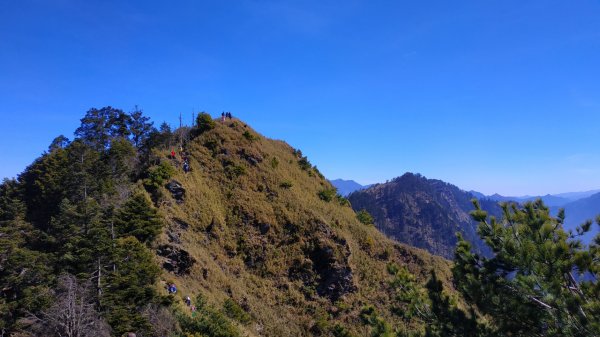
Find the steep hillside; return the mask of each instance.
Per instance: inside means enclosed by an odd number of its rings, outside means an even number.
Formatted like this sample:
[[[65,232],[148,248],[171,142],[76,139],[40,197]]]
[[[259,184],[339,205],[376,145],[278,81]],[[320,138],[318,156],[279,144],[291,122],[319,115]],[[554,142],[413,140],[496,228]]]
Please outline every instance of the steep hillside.
[[[386,284],[386,265],[393,261],[408,268],[422,279],[433,267],[448,278],[448,262],[386,239],[376,229],[359,223],[350,207],[337,197],[329,197],[332,187],[301,153],[283,142],[266,139],[239,120],[224,124],[218,123],[216,127],[187,143],[192,171],[187,174],[179,170],[174,178],[185,191],[185,197],[179,202],[170,195],[158,203],[170,226],[161,239],[161,244],[184,250],[197,261],[186,275],[172,276],[186,293],[205,293],[217,304],[229,298],[246,306],[254,323],[243,328],[250,334],[273,336],[297,336],[318,334],[321,320],[338,322],[362,335],[368,332],[360,326],[359,311],[366,304],[373,304],[383,313],[389,310],[390,299]]]
[[[399,291],[413,291],[421,302],[424,291],[422,287],[433,269],[451,294],[450,262],[386,238],[375,227],[361,223],[345,198],[336,195],[333,187],[299,151],[282,142],[264,138],[238,119],[215,123],[206,113],[200,115],[196,126],[172,131],[164,123],[158,131],[141,118],[109,107],[89,110],[72,143],[62,136],[16,180],[6,180],[0,187],[0,327],[7,333],[26,332],[40,337],[56,325],[55,314],[67,307],[64,300],[82,298],[94,336],[118,335],[132,330],[143,336],[319,336],[366,336],[373,330],[387,331],[391,325],[402,331],[423,331],[425,320],[402,313],[410,304],[410,298],[399,297]],[[175,294],[166,291],[172,283],[179,289]],[[402,278],[402,288],[392,280]]]
[[[439,180],[428,179],[418,174],[407,173],[402,176],[394,179],[388,183],[375,185],[365,190],[355,192],[348,197],[355,210],[365,209],[374,217],[377,227],[388,236],[397,240],[447,258],[452,258],[457,240],[454,233],[459,232],[482,252],[487,252],[486,247],[476,234],[476,224],[471,218],[469,213],[473,208],[471,201],[473,194],[461,190],[457,187]],[[494,215],[500,215],[500,210],[495,201],[481,199],[482,208]]]

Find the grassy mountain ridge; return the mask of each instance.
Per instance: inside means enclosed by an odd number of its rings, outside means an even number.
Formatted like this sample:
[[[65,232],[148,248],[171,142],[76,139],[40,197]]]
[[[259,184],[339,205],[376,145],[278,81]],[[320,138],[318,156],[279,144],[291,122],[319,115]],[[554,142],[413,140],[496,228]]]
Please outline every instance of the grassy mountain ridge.
[[[280,141],[266,139],[239,120],[216,122],[203,113],[195,126],[172,131],[164,123],[158,131],[146,122],[135,124],[131,119],[140,118],[109,107],[89,110],[72,142],[61,136],[15,180],[5,180],[0,188],[0,329],[16,336],[46,336],[46,331],[64,329],[51,318],[63,313],[68,298],[85,303],[84,316],[94,328],[81,336],[118,335],[135,330],[140,336],[241,336],[363,336],[391,325],[400,329],[422,330],[424,321],[397,313],[405,305],[398,301],[397,286],[391,285],[398,272],[423,286],[433,269],[451,294],[450,262],[421,250],[389,240],[372,226],[359,222],[354,211],[301,152]],[[189,295],[199,310],[193,314],[182,300]],[[168,294],[164,287],[172,282],[178,286],[178,294]],[[130,139],[133,132],[143,135],[135,142]],[[189,164],[189,172],[183,171],[184,156]]]
[[[334,314],[334,320],[361,332],[357,309],[368,303],[374,304],[385,315],[390,300],[385,287],[385,265],[392,261],[406,266],[423,280],[429,268],[435,268],[448,278],[448,262],[386,239],[377,231],[358,222],[351,208],[333,200],[328,202],[319,198],[319,192],[333,188],[313,167],[306,165],[301,154],[283,142],[265,139],[240,121],[222,124],[191,141],[185,148],[190,154],[192,171],[188,175],[180,171],[172,178],[181,183],[186,192],[185,202],[178,203],[168,197],[160,206],[172,229],[181,220],[190,225],[178,245],[198,261],[188,276],[174,277],[185,292],[206,292],[217,302],[228,296],[248,304],[257,326],[244,328],[248,333],[275,336],[313,335],[318,317]],[[167,231],[161,238],[162,244],[174,244]],[[353,308],[346,312],[334,307],[339,306]]]

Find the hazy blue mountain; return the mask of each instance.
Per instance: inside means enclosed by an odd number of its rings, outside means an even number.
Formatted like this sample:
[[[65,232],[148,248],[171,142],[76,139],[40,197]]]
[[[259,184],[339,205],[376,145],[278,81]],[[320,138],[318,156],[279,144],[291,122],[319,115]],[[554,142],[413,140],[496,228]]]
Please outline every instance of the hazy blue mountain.
[[[596,193],[586,198],[580,199],[564,206],[565,210],[565,229],[572,229],[575,233],[575,228],[587,220],[594,220],[600,213],[600,193]],[[599,226],[595,223],[594,223],[590,232],[581,238],[584,243],[589,244],[594,237],[600,232]]]
[[[576,231],[576,227],[580,225],[587,220],[595,220],[600,213],[600,190],[589,190],[591,191],[559,193],[561,194],[538,196],[504,196],[497,194],[487,196],[482,193],[475,191],[469,191],[472,195],[479,199],[488,199],[500,202],[507,201],[515,201],[521,203],[541,198],[544,202],[550,208],[553,215],[557,215],[560,208],[565,208],[565,229]],[[584,243],[589,244],[594,237],[600,232],[600,228],[597,224],[593,224],[590,232],[581,238]]]
[[[331,184],[335,186],[337,189],[339,194],[343,196],[347,196],[353,192],[366,188],[371,185],[362,185],[352,180],[334,179],[336,180],[330,180]]]
[[[547,206],[554,208],[563,207],[569,203],[588,197],[596,193],[600,192],[600,190],[589,190],[591,191],[577,192],[570,192],[551,195],[549,194],[542,196],[505,196],[498,194],[488,195],[475,191],[470,191],[477,199],[490,199],[496,201],[515,201],[521,203],[529,201],[533,201],[539,198],[541,198]]]
[[[555,196],[563,198],[568,199],[572,202],[572,201],[576,201],[580,199],[586,198],[598,193],[600,193],[600,189],[595,189],[597,190],[592,190],[581,192],[571,192],[565,193],[555,194]]]

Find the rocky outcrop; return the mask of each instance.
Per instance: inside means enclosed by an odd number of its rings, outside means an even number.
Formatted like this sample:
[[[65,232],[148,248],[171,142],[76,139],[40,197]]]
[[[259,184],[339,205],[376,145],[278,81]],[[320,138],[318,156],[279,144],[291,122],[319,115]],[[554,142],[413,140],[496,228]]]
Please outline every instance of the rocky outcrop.
[[[312,239],[305,249],[304,256],[297,258],[289,270],[289,274],[290,279],[302,280],[305,285],[314,287],[318,295],[330,299],[332,302],[337,300],[346,294],[356,290],[353,278],[353,272],[349,264],[350,250],[346,241],[332,233],[328,227],[320,224]]]
[[[181,203],[184,201],[185,197],[185,192],[186,192],[182,185],[178,181],[174,180],[172,180],[168,183],[167,183],[165,187],[170,191],[172,196],[176,201],[177,203]]]
[[[195,264],[196,260],[186,251],[182,249],[176,247],[172,245],[162,245],[158,247],[157,252],[158,255],[163,258],[163,268],[170,272],[174,274],[179,275],[189,274],[191,267]]]
[[[337,248],[342,248],[341,252],[336,252],[326,241],[319,241],[314,245],[314,249],[309,253],[309,257],[312,262],[312,267],[314,271],[318,276],[316,290],[319,295],[328,298],[334,302],[345,294],[355,290],[352,271],[348,263],[348,259],[350,252],[346,243],[342,246]],[[340,254],[343,256],[335,256]]]

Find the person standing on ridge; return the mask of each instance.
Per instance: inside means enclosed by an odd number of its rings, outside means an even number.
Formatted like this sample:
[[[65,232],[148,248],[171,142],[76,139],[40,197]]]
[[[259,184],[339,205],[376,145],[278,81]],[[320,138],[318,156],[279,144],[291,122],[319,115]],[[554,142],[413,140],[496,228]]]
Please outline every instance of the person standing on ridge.
[[[225,112],[222,112],[221,121],[224,122],[225,122],[225,121],[226,116],[225,118]]]

